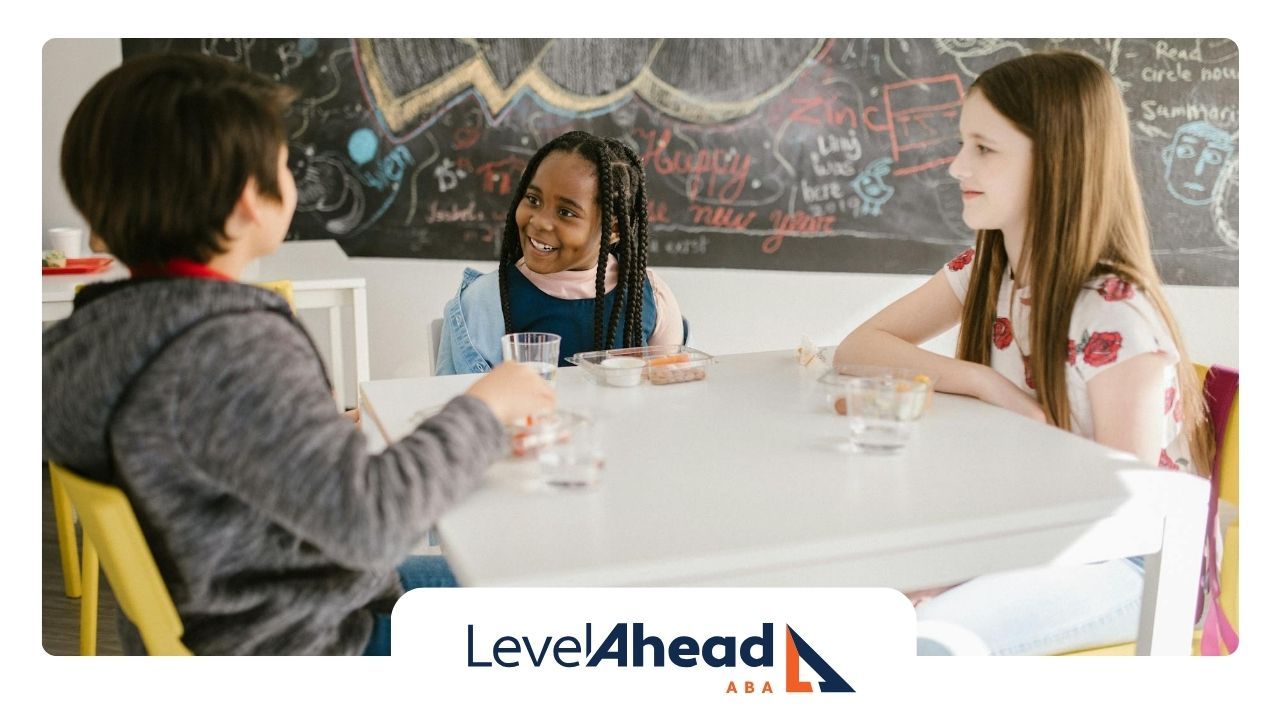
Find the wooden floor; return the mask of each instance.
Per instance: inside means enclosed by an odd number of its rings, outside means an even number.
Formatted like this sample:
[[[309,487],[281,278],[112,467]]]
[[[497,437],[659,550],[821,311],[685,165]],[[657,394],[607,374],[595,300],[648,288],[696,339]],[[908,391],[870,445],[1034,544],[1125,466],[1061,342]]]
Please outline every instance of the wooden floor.
[[[42,642],[47,653],[54,655],[79,655],[80,600],[65,596],[47,466],[42,464]],[[116,627],[116,603],[104,575],[99,581],[99,595],[97,649],[99,655],[122,655]]]

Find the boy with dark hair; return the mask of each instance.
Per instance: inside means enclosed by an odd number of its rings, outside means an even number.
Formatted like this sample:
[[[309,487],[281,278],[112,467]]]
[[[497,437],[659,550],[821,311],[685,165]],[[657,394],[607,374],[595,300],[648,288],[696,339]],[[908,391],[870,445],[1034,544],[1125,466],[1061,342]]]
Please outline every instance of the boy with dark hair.
[[[99,241],[131,269],[131,279],[87,286],[76,298],[74,313],[43,336],[43,440],[45,457],[91,479],[116,485],[127,493],[184,625],[183,642],[196,654],[354,654],[387,650],[390,606],[406,586],[453,584],[441,558],[406,558],[443,510],[476,487],[485,468],[504,451],[504,424],[553,406],[554,393],[532,370],[512,364],[502,365],[382,454],[369,455],[361,432],[335,411],[321,359],[282,297],[236,280],[248,264],[280,247],[297,201],[281,117],[291,98],[290,91],[228,62],[201,56],[161,55],[130,61],[100,79],[75,109],[64,135],[61,172],[71,198]],[[136,631],[121,619],[126,649],[140,651]]]

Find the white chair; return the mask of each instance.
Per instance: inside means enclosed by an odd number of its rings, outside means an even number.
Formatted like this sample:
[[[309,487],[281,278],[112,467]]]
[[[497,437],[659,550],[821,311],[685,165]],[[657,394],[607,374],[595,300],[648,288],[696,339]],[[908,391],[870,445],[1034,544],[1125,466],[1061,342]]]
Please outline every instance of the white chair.
[[[436,370],[435,364],[440,345],[443,326],[443,317],[438,317],[431,320],[430,327],[428,353],[428,366],[429,374],[434,375]]]

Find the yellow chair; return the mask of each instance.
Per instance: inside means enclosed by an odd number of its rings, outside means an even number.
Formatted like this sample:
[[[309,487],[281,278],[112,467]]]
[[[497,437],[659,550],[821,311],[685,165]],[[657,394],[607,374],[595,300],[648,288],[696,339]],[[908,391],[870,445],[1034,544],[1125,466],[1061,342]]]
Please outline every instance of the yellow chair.
[[[1239,393],[1237,392],[1229,413],[1221,444],[1217,449],[1215,460],[1219,470],[1219,498],[1239,509]],[[1221,554],[1220,597],[1223,609],[1233,628],[1239,629],[1238,618],[1239,570],[1238,558],[1239,532],[1239,519],[1237,518],[1224,530]],[[1135,642],[1091,649],[1066,654],[1071,655],[1133,655],[1137,651]],[[1202,630],[1195,629],[1192,654],[1199,655]],[[1209,368],[1197,363],[1196,370],[1202,384]]]
[[[73,512],[66,491],[51,472],[50,476],[51,494],[55,515],[56,533],[58,540],[61,569],[64,580],[64,592],[67,597],[79,599],[82,595],[82,585],[75,533]],[[73,287],[73,293],[79,293],[86,285],[78,284]],[[81,639],[82,655],[85,641],[83,633]],[[93,603],[96,609],[96,596]]]
[[[64,591],[67,597],[78,598],[82,596],[82,586],[79,566],[74,523],[70,500],[58,479],[51,472],[50,480],[62,573],[64,580]]]
[[[258,286],[275,292],[283,297],[287,302],[291,310],[296,311],[294,292],[292,281],[288,280],[272,280],[254,283]]]
[[[96,629],[98,597],[97,559],[93,559],[94,572],[91,578],[81,572],[81,562],[88,568],[92,548],[86,543],[81,561],[77,562],[77,548],[72,504],[57,474],[51,472],[54,464],[50,463],[50,481],[61,567],[64,579],[64,591],[67,597],[81,598],[81,626],[80,651],[82,655],[93,655],[96,651]],[[291,310],[296,312],[293,285],[290,280],[259,281],[256,285],[277,293],[286,300]],[[78,293],[85,285],[77,285],[73,290]]]
[[[96,600],[99,558],[121,608],[138,630],[148,653],[152,655],[191,655],[182,642],[183,626],[126,496],[117,488],[87,480],[54,463],[49,463],[51,476],[64,488],[77,512],[84,532],[82,577],[84,588],[81,609],[81,654],[94,654],[96,642]],[[89,604],[91,589],[94,602]]]

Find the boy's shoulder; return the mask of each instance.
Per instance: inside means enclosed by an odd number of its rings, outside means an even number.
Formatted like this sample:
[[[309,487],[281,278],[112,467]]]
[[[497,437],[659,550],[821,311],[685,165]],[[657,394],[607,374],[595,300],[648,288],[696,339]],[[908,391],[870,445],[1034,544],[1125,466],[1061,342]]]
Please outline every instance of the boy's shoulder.
[[[280,364],[264,358],[267,354],[285,355],[294,363],[306,351],[315,356],[312,372],[323,373],[323,366],[302,329],[294,321],[284,300],[270,291],[234,283],[179,278],[120,284],[97,289],[67,317],[44,332],[42,346],[42,385],[46,448],[69,460],[80,458],[83,466],[105,471],[107,461],[101,450],[106,427],[125,392],[137,398],[149,392],[162,400],[173,398],[173,387],[181,387],[184,402],[199,403],[207,396],[225,392],[228,384],[199,380],[225,376],[231,369],[246,367],[258,372]]]
[[[47,364],[75,363],[79,357],[91,356],[102,366],[120,365],[115,370],[126,376],[186,336],[197,334],[203,335],[216,328],[222,332],[247,336],[297,332],[288,304],[276,293],[249,285],[183,278],[140,281],[130,280],[84,291],[86,297],[78,299],[72,315],[47,330],[43,337],[43,353]]]

